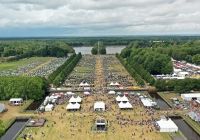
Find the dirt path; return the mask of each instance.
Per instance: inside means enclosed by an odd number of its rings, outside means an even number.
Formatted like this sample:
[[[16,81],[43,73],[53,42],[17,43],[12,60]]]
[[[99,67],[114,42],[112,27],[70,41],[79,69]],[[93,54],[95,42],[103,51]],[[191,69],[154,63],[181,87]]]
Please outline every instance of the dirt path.
[[[104,75],[103,64],[103,57],[99,55],[97,56],[96,57],[95,75],[95,79],[94,84],[95,82],[95,87],[96,93],[105,93],[105,88],[104,88],[106,84],[105,81]]]

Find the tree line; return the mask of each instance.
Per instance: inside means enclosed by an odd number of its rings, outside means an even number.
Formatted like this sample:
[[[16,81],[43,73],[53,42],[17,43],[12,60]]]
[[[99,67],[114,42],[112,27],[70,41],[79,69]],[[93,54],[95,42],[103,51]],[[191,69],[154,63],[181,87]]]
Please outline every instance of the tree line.
[[[65,79],[71,72],[82,57],[81,53],[78,54],[76,54],[70,57],[58,70],[59,71],[57,71],[50,76],[50,81],[52,81],[52,83],[56,86],[62,85],[60,84],[63,83]]]
[[[174,79],[175,80],[157,80],[155,84],[155,88],[156,87],[158,91],[177,91],[175,92],[180,93],[191,92],[189,91],[194,90],[199,91],[200,89],[200,79],[195,79],[185,78],[187,79],[182,79],[178,80]]]
[[[20,41],[1,41],[0,44],[0,56],[5,57],[10,57],[10,59],[11,60],[15,60],[27,57],[37,56],[41,56],[46,57],[46,56],[59,57],[66,57],[68,53],[74,53],[74,49],[67,44],[63,41],[43,40],[43,41],[34,40],[30,40],[22,41],[18,40]],[[9,56],[13,56],[11,57]]]
[[[43,98],[45,94],[47,87],[47,83],[45,79],[40,77],[35,77],[17,76],[11,76],[7,77],[0,77],[0,100],[7,100],[11,98],[15,98],[20,97],[26,99],[30,99],[39,100]]]
[[[102,54],[106,54],[106,48],[103,43],[104,42],[97,41],[99,42],[95,43],[94,47],[92,48],[91,52],[93,55]]]

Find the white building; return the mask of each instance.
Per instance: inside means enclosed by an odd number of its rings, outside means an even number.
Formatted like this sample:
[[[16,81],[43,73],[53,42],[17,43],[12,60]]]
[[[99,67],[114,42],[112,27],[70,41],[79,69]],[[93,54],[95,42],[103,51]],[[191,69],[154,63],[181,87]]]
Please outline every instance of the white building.
[[[102,101],[98,101],[94,103],[94,111],[105,111],[105,103]]]
[[[188,93],[186,94],[181,94],[181,97],[183,100],[190,101],[193,99],[195,99],[200,100],[200,93]]]
[[[161,120],[157,121],[156,122],[159,128],[160,132],[177,132],[178,130],[178,128],[176,124],[169,118],[170,119],[162,118]]]

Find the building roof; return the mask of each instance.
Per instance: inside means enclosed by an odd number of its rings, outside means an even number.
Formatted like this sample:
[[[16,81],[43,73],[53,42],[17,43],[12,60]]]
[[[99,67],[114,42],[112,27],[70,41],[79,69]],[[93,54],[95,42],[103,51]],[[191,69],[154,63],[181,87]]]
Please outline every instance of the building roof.
[[[116,92],[112,90],[107,93],[109,94],[115,94]]]
[[[181,94],[181,98],[182,97],[188,98],[186,97],[190,98],[195,97],[200,97],[200,93],[189,93],[185,94]]]

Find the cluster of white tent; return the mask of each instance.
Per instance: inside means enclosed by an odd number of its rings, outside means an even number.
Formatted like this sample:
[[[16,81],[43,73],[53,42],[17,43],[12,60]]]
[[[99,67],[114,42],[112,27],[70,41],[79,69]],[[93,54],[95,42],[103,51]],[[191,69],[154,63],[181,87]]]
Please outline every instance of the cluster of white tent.
[[[125,95],[123,96],[119,96],[119,94],[116,98],[116,100],[118,103],[119,108],[122,109],[132,109],[133,107],[130,103],[128,99]]]
[[[80,103],[82,102],[82,98],[78,96],[76,98],[73,96],[69,99],[69,103],[66,107],[67,110],[79,110],[81,106]]]
[[[170,118],[166,119],[167,118],[161,118],[161,120],[157,121],[156,122],[157,126],[158,125],[160,133],[161,132],[177,132],[178,131],[178,127],[177,126]]]

